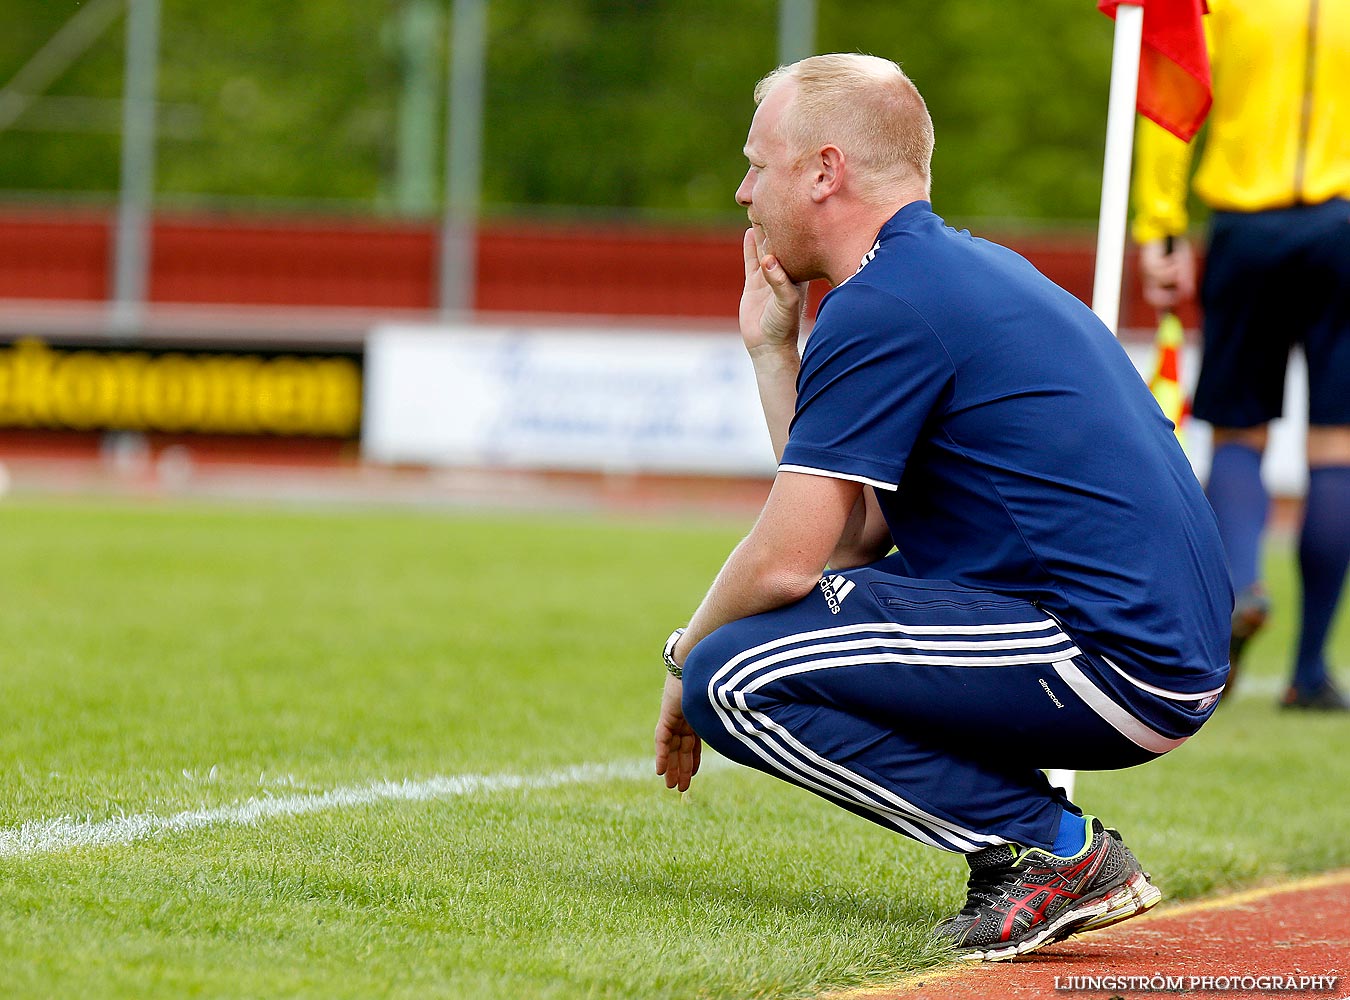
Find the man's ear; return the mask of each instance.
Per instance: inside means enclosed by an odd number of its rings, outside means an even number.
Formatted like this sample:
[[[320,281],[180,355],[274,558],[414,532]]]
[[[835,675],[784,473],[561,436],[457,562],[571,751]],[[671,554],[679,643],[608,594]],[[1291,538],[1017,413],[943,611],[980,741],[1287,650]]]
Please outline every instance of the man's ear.
[[[816,157],[816,170],[812,190],[813,200],[820,202],[837,193],[842,188],[846,164],[844,153],[835,145],[826,145],[820,149]]]

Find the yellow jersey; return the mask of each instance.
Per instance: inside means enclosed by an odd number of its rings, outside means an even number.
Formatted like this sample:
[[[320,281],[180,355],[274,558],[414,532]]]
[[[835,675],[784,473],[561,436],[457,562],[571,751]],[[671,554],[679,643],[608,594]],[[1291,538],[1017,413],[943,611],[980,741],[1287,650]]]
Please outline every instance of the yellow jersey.
[[[1205,126],[1204,148],[1193,183],[1200,200],[1217,210],[1256,211],[1323,202],[1335,197],[1350,197],[1350,0],[1209,0],[1210,13],[1204,19],[1213,77],[1213,104]],[[1135,241],[1144,242],[1187,232],[1186,187],[1193,147],[1142,118],[1137,132],[1133,192]]]

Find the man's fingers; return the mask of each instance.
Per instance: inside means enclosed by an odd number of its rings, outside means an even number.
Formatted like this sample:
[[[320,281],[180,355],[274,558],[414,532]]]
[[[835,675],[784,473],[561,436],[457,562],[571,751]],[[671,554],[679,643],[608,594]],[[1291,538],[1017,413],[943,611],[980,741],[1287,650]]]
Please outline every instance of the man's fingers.
[[[694,772],[690,758],[690,754],[686,752],[681,754],[681,765],[677,780],[674,784],[681,792],[687,791],[690,786]]]
[[[763,240],[759,230],[753,226],[746,230],[743,240],[743,257],[746,277],[748,278],[761,271],[764,259],[767,253],[767,241]]]
[[[701,756],[701,748],[696,741],[689,755],[687,772],[690,779],[697,774],[700,766]]]
[[[800,318],[804,311],[807,298],[808,282],[795,283],[780,265],[776,257],[769,255],[765,260],[764,274],[778,306],[785,314],[795,318],[789,321],[795,325],[800,322]]]
[[[770,254],[761,259],[762,268],[767,281],[777,297],[781,300],[790,300],[796,296],[798,290],[788,277],[775,256]]]
[[[745,272],[747,278],[760,269],[760,259],[754,229],[748,227],[743,238],[743,252]]]
[[[681,779],[682,765],[678,751],[671,753],[668,744],[661,742],[659,737],[656,748],[656,773],[665,778],[665,784],[667,788],[674,788]]]
[[[768,248],[767,240],[761,238],[760,230],[753,226],[746,231],[743,240],[743,261],[747,280],[758,273],[774,282],[772,276],[775,270],[779,279],[786,280],[785,275],[778,263],[776,258]]]
[[[677,788],[681,791],[687,790],[701,763],[701,741],[695,736],[680,736],[668,732],[656,735],[655,748],[656,773],[664,777],[666,788]]]
[[[694,776],[698,772],[701,760],[701,740],[695,735],[691,734],[682,740],[680,757],[681,773],[682,780],[679,787],[681,791],[687,790]]]

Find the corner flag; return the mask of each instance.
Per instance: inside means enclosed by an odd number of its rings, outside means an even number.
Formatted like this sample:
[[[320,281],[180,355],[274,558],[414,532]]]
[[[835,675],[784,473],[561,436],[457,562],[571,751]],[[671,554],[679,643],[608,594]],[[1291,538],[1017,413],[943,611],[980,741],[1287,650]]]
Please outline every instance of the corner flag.
[[[1125,0],[1143,6],[1143,30],[1137,102],[1139,112],[1184,141],[1189,141],[1201,127],[1212,101],[1211,74],[1201,17],[1208,12],[1205,0]],[[1114,19],[1122,0],[1098,0],[1098,10]]]

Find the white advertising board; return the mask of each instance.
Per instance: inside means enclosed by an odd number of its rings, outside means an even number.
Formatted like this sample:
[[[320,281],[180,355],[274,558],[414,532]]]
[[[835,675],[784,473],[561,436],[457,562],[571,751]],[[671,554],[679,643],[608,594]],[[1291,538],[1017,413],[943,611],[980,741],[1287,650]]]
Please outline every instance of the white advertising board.
[[[510,327],[387,325],[373,331],[367,343],[362,441],[365,458],[378,462],[449,466],[772,476],[775,466],[750,363],[737,335],[637,330],[597,330]],[[1274,421],[1264,467],[1268,487],[1275,494],[1301,495],[1306,487],[1303,440],[1306,424],[1306,367],[1296,351],[1286,383],[1286,419]],[[1190,419],[1183,428],[1184,444],[1200,479],[1207,478],[1210,461],[1209,427]],[[1135,340],[1126,349],[1146,379],[1155,363],[1153,344]],[[1197,352],[1188,346],[1181,361],[1182,382],[1190,392],[1198,366]]]
[[[374,330],[367,344],[363,453],[379,462],[458,466],[720,474],[772,474],[775,465],[750,362],[737,335],[623,330],[597,331],[459,326],[424,327],[391,325]]]

